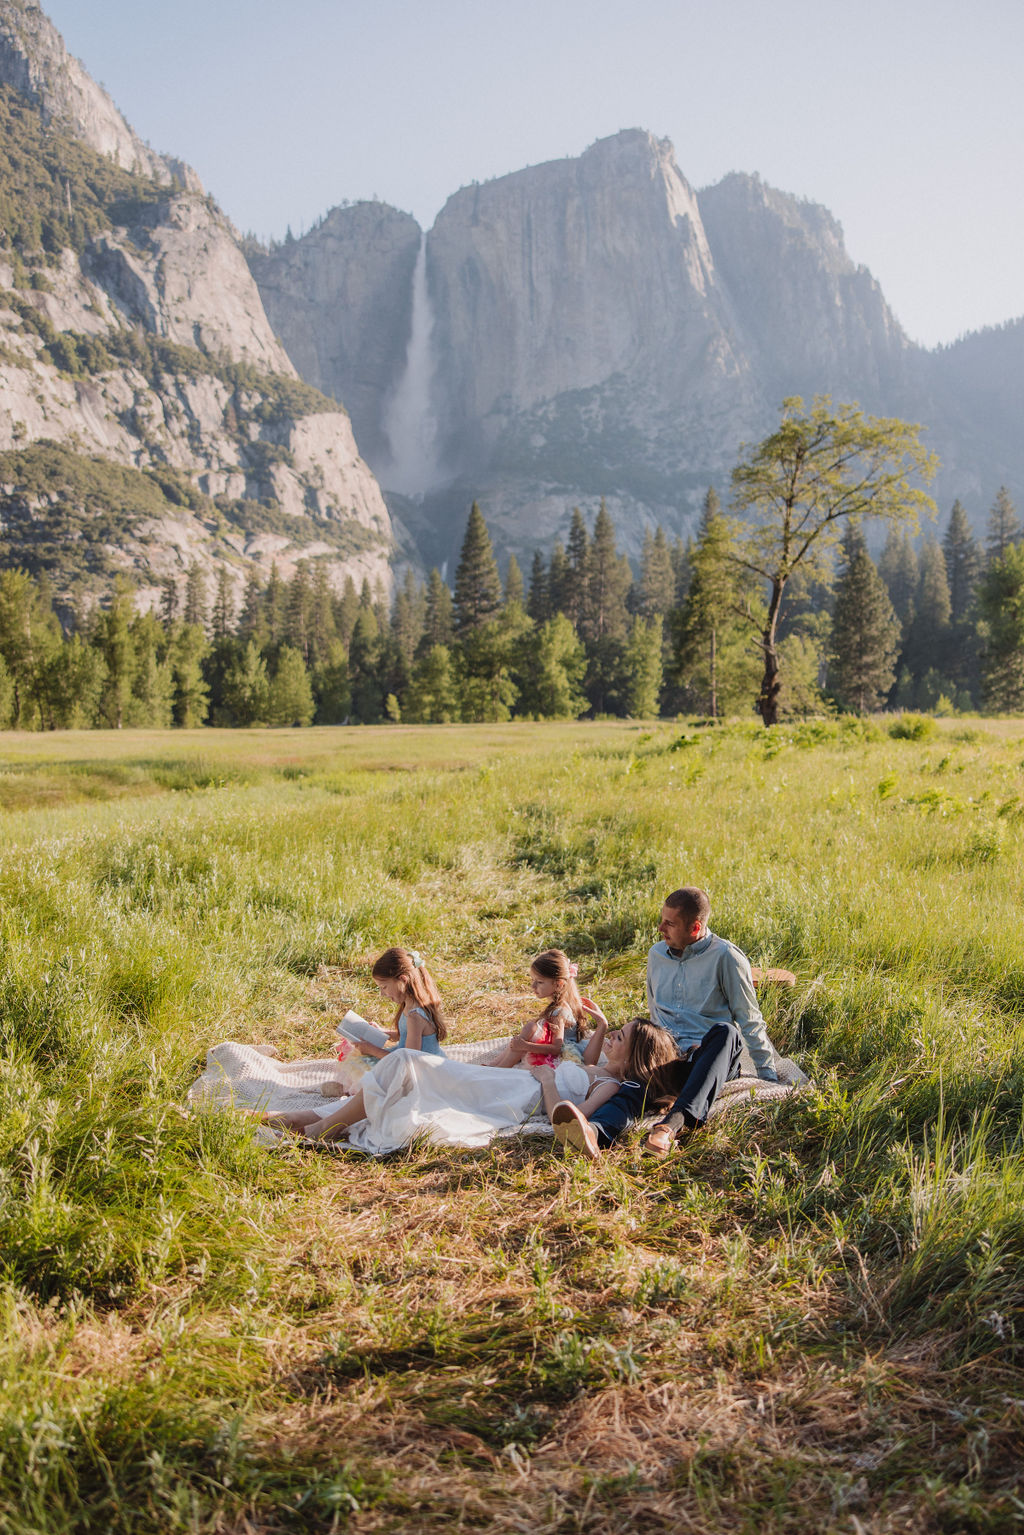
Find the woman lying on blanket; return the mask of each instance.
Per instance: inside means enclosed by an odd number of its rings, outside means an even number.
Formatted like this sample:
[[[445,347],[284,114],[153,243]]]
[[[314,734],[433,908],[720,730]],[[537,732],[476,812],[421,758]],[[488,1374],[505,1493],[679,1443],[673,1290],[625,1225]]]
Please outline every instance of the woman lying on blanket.
[[[322,1116],[310,1111],[267,1116],[267,1124],[302,1133],[307,1139],[347,1140],[357,1148],[377,1155],[395,1151],[421,1134],[435,1144],[470,1146],[486,1144],[496,1132],[521,1124],[538,1110],[540,1096],[553,1102],[571,1095],[591,1113],[627,1080],[642,1081],[659,1066],[676,1056],[671,1035],[646,1019],[633,1020],[621,1030],[610,1031],[602,1014],[585,1053],[585,1064],[535,1067],[537,1075],[407,1051],[393,1051],[363,1079],[362,1089],[336,1109]],[[604,1045],[606,1062],[597,1064]]]

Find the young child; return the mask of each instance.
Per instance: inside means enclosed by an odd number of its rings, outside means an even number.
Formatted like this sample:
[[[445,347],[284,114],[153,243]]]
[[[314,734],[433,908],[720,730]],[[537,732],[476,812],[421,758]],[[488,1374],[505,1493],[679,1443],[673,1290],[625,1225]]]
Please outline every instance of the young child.
[[[441,1043],[447,1035],[440,994],[418,951],[395,947],[386,951],[374,962],[371,973],[382,996],[397,1007],[388,1037],[396,1042],[385,1049],[362,1041],[354,1047],[362,1055],[380,1059],[386,1056],[390,1049],[416,1049],[444,1057]]]
[[[593,1006],[587,1004],[581,996],[576,983],[577,968],[560,949],[549,949],[537,955],[530,965],[530,984],[535,996],[547,1004],[539,1017],[528,1022],[491,1064],[498,1067],[553,1065],[562,1054],[567,1038],[575,1042],[587,1031]]]

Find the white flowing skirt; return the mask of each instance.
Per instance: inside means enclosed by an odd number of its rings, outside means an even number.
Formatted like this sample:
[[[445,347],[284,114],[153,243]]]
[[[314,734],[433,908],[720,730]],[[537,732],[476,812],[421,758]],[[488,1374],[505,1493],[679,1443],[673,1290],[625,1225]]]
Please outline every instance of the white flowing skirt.
[[[472,1147],[485,1145],[498,1131],[521,1124],[537,1110],[541,1097],[539,1083],[526,1071],[518,1068],[497,1068],[435,1056],[418,1050],[403,1049],[390,1052],[361,1081],[366,1117],[350,1129],[349,1144],[374,1155],[385,1154],[405,1146],[419,1135],[438,1145]]]

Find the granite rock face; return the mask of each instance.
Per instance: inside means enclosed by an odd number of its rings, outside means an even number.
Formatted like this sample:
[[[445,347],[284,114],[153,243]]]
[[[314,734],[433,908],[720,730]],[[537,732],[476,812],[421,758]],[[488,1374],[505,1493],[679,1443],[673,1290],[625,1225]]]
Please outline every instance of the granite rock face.
[[[389,584],[394,531],[378,483],[358,451],[346,411],[304,386],[271,326],[234,229],[192,178],[142,146],[107,97],[68,55],[51,23],[27,0],[0,0],[0,82],[35,108],[48,134],[71,138],[167,190],[131,207],[129,224],[104,229],[34,266],[31,286],[11,258],[0,254],[0,341],[6,360],[0,375],[0,453],[43,441],[141,471],[173,471],[203,496],[220,500],[138,526],[128,519],[110,557],[140,583],[142,603],[155,601],[161,579],[183,576],[194,559],[211,573],[224,566],[239,589],[252,563],[288,576],[302,558],[324,557],[332,584],[340,587],[346,576]]]
[[[298,240],[291,240],[268,250],[250,250],[249,263],[274,333],[285,339],[288,353],[303,379],[346,404],[362,451],[378,466],[387,462],[390,451],[386,428],[387,404],[401,375],[410,336],[413,275],[422,235],[416,219],[379,202],[332,209],[318,226]]]

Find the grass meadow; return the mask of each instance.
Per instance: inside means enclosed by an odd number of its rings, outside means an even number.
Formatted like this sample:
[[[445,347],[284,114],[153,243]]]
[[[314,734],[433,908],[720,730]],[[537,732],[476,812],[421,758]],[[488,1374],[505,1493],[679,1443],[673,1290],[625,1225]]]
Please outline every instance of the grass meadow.
[[[1002,1531],[1024,1523],[1020,1470],[1024,1413],[1024,857],[1024,722],[832,722],[777,728],[630,723],[0,736],[0,1528],[12,1535],[321,1531],[623,1532]],[[285,1055],[328,1054],[335,1016],[350,1004],[380,1018],[368,963],[393,941],[420,947],[443,989],[456,1040],[502,1032],[529,1016],[528,957],[554,943],[578,960],[587,991],[619,1020],[641,1007],[644,958],[663,893],[685,881],[710,888],[714,927],[760,963],[794,969],[798,987],[762,999],[775,1044],[801,1061],[815,1086],[785,1103],[730,1115],[663,1165],[646,1162],[634,1138],[593,1168],[527,1139],[457,1153],[421,1147],[376,1163],[337,1149],[263,1151],[243,1120],[183,1108],[208,1046],[226,1038],[276,1044]]]

